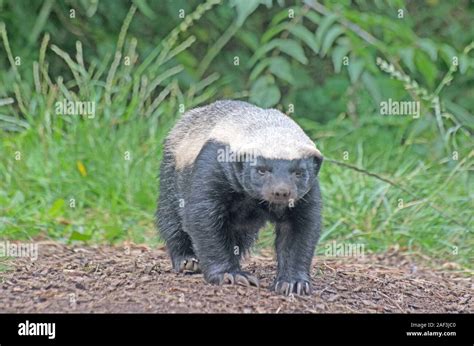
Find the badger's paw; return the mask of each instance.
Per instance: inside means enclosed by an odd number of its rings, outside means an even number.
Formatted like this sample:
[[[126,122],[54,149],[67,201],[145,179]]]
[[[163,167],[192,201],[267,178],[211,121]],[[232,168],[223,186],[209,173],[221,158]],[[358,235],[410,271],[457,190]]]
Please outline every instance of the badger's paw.
[[[233,272],[229,272],[212,275],[208,280],[211,283],[219,285],[238,285],[250,287],[250,286],[259,287],[259,282],[257,278],[246,272],[242,271],[237,271]]]
[[[198,259],[197,259],[193,257],[188,257],[181,259],[178,261],[178,265],[176,269],[179,272],[183,272],[200,273],[201,271]]]
[[[310,295],[312,291],[310,282],[305,280],[279,280],[277,279],[271,287],[271,289],[279,294],[282,294],[288,296],[292,294],[301,296],[306,295]]]

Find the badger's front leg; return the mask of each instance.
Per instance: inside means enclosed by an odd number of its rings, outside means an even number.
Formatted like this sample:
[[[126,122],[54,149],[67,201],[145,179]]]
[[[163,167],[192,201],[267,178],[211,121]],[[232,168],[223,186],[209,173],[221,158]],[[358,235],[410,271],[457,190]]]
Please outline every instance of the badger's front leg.
[[[228,208],[229,200],[228,190],[224,186],[220,186],[210,179],[200,184],[195,182],[189,200],[186,204],[186,228],[192,240],[193,246],[206,281],[213,284],[238,284],[248,286],[258,286],[258,279],[248,273],[241,270],[240,263],[241,253],[240,249],[242,245],[232,229]]]
[[[319,192],[319,187],[316,182],[314,187],[298,204],[295,208],[290,211],[289,218],[276,224],[276,241],[275,241],[277,257],[277,275],[273,285],[272,289],[279,293],[286,295],[293,293],[300,295],[309,295],[311,292],[311,281],[310,274],[311,264],[316,245],[319,239],[321,224],[321,208]]]

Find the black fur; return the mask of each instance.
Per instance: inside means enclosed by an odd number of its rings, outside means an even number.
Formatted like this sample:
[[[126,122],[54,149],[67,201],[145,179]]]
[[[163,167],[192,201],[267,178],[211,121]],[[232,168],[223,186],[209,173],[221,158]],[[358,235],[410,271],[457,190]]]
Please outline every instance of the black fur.
[[[209,141],[204,146],[193,164],[181,171],[175,170],[172,153],[165,152],[160,174],[160,193],[157,220],[161,234],[165,241],[175,270],[181,271],[183,262],[193,258],[197,259],[206,280],[211,283],[222,284],[225,274],[249,276],[240,270],[240,260],[256,240],[259,231],[268,220],[276,225],[276,248],[278,267],[273,289],[281,293],[310,294],[310,268],[321,227],[321,200],[317,174],[321,165],[321,159],[292,160],[267,160],[260,158],[255,162],[219,162],[217,153],[225,149],[225,144]],[[272,198],[282,198],[275,189],[275,185],[287,187],[282,190],[285,197],[288,193],[294,200],[293,204],[270,202],[262,197],[270,194]]]

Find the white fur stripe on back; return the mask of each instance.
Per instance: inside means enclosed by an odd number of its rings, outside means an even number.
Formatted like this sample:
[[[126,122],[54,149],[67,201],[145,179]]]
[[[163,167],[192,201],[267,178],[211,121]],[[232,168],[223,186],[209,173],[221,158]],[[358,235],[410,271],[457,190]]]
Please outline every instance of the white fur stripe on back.
[[[320,157],[321,154],[312,141],[294,121],[286,115],[275,109],[263,109],[241,101],[218,101],[207,106],[194,109],[184,114],[170,133],[166,142],[166,148],[171,151],[175,159],[176,169],[180,170],[193,163],[205,143],[211,139],[229,145],[231,151],[241,154],[257,154],[270,159],[284,159],[291,160],[306,157]]]

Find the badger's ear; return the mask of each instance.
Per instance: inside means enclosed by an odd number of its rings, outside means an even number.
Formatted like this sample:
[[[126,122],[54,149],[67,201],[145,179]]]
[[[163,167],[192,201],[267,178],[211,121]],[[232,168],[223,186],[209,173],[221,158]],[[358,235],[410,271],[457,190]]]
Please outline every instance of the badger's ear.
[[[314,155],[313,158],[314,168],[315,178],[318,174],[320,169],[324,158],[323,158],[322,154],[318,151],[318,154]]]

